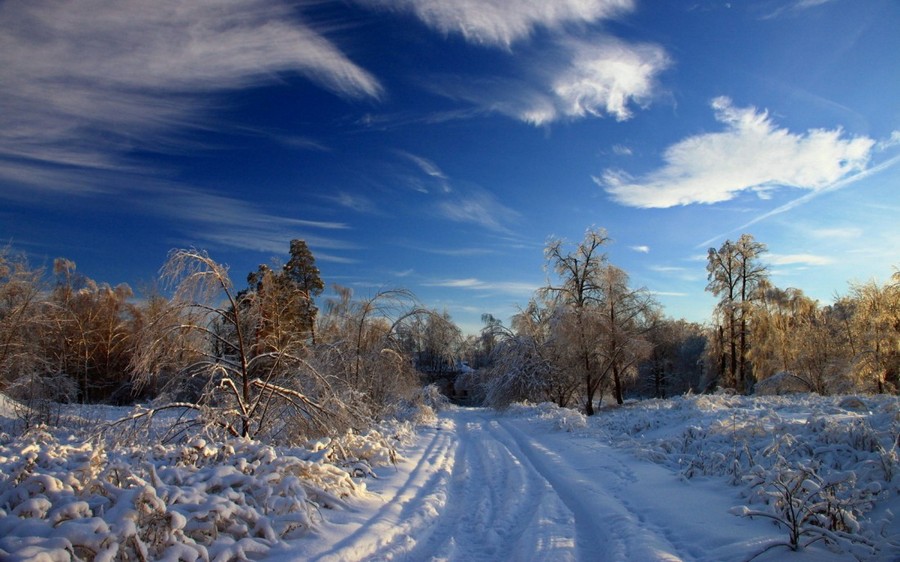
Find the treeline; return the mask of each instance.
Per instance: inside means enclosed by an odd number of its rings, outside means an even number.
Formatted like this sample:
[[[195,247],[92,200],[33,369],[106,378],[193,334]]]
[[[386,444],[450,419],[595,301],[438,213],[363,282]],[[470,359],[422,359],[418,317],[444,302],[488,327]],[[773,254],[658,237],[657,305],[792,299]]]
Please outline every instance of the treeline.
[[[111,287],[78,274],[72,261],[56,259],[52,274],[29,266],[26,259],[7,250],[0,254],[0,391],[36,406],[49,402],[151,403],[150,407],[137,411],[135,421],[147,420],[171,406],[195,410],[190,423],[227,434],[292,441],[368,426],[373,419],[395,414],[420,396],[421,380],[415,366],[417,359],[435,364],[453,362],[445,350],[460,348],[461,334],[446,315],[422,308],[406,290],[383,291],[364,299],[356,299],[349,288],[335,287],[335,297],[326,300],[321,311],[316,303],[325,288],[313,256],[303,240],[293,240],[288,262],[278,267],[261,266],[247,276],[247,287],[236,289],[225,267],[200,250],[174,250],[162,269],[161,291],[136,302],[128,286]]]
[[[898,393],[900,378],[900,272],[895,271],[889,283],[881,285],[873,281],[850,285],[850,293],[824,307],[797,288],[775,288],[761,259],[767,248],[747,234],[708,251],[708,290],[719,298],[711,325],[705,326],[665,317],[648,289],[631,287],[627,274],[609,262],[603,248],[610,241],[604,229],[591,229],[577,246],[566,249],[562,240],[550,240],[545,250],[548,269],[556,273],[556,280],[537,291],[526,307],[513,317],[509,328],[488,316],[478,344],[481,353],[476,361],[486,366],[468,375],[467,384],[483,403],[501,407],[517,400],[550,401],[594,413],[596,403],[607,397],[621,404],[626,397],[665,397],[686,392],[707,392],[720,389],[741,393],[786,391],[828,393],[857,392]]]
[[[447,313],[424,309],[407,290],[395,289],[358,299],[349,288],[335,286],[331,298],[323,299],[324,281],[304,240],[291,241],[287,263],[261,267],[247,275],[246,287],[236,288],[226,267],[199,250],[174,250],[161,271],[160,290],[136,300],[128,285],[111,286],[80,275],[72,261],[57,258],[51,272],[32,266],[9,248],[0,252],[0,392],[31,402],[133,403],[153,401],[154,407],[140,414],[149,418],[170,403],[195,410],[202,423],[239,436],[316,435],[365,425],[369,420],[394,413],[415,398],[424,383],[444,380],[451,394],[463,391],[470,402],[500,407],[517,400],[550,401],[592,412],[605,397],[622,404],[627,397],[666,397],[683,393],[730,389],[738,393],[796,391],[835,393],[854,391],[897,393],[900,385],[900,274],[896,270],[888,283],[851,284],[849,293],[827,306],[805,296],[800,289],[774,287],[762,259],[767,248],[747,234],[708,251],[708,290],[719,299],[708,326],[666,317],[649,289],[633,287],[626,272],[610,263],[604,250],[610,239],[603,229],[589,229],[581,242],[569,248],[563,240],[551,240],[544,250],[548,269],[555,276],[512,319],[510,327],[486,313],[481,334],[464,338]]]
[[[882,284],[872,281],[850,284],[849,294],[837,297],[833,304],[823,305],[807,296],[798,288],[779,288],[773,285],[761,257],[766,251],[765,245],[744,234],[736,242],[726,241],[719,249],[709,249],[707,267],[709,283],[707,289],[720,299],[714,312],[714,323],[710,338],[710,359],[719,384],[747,393],[760,386],[767,391],[786,389],[824,394],[854,392],[897,393],[900,388],[900,271],[895,269],[889,282]]]

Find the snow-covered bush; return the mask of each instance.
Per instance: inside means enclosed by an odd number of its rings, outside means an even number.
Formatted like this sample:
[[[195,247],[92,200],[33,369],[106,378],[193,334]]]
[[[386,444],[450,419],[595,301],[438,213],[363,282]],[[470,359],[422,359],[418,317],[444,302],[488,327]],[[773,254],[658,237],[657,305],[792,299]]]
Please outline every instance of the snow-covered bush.
[[[64,560],[241,560],[251,553],[263,553],[283,540],[298,536],[312,528],[321,508],[342,509],[347,497],[361,495],[366,487],[352,480],[347,470],[326,462],[312,450],[298,449],[285,453],[273,447],[238,438],[216,446],[199,437],[179,446],[109,449],[99,443],[65,443],[44,432],[33,432],[0,448],[0,558],[7,560],[25,559]],[[355,441],[355,452],[366,451],[366,439]]]
[[[754,385],[753,392],[757,395],[781,395],[797,393],[805,393],[814,390],[808,382],[790,372],[782,371],[759,381]]]
[[[873,482],[861,487],[857,486],[856,475],[853,471],[831,473],[826,479],[820,475],[812,462],[789,462],[780,457],[770,470],[757,465],[745,479],[754,490],[750,500],[758,500],[766,504],[767,508],[753,509],[747,506],[739,506],[730,510],[733,514],[752,518],[759,517],[770,519],[788,532],[788,541],[782,544],[793,550],[799,550],[819,541],[823,541],[833,549],[863,556],[873,556],[875,552],[872,541],[862,533],[859,518],[871,509],[876,498],[883,491],[879,483]],[[765,548],[763,552],[781,544],[773,543]]]
[[[450,405],[450,400],[440,389],[436,384],[429,384],[422,389],[421,394],[423,404],[429,407],[435,412],[439,412],[447,409]]]
[[[35,374],[20,377],[6,388],[5,393],[13,400],[8,400],[8,404],[14,412],[19,422],[20,430],[26,430],[31,427],[47,424],[59,424],[62,411],[61,404],[73,402],[76,398],[78,393],[77,383],[69,376],[61,373],[49,375],[39,375]]]
[[[736,493],[747,502],[733,513],[774,519],[788,531],[788,539],[777,544],[804,546],[815,540],[863,559],[885,557],[884,548],[900,553],[900,535],[886,507],[900,495],[900,465],[897,442],[900,431],[900,401],[895,397],[882,395],[830,397],[807,395],[749,397],[724,393],[648,400],[625,407],[605,409],[576,429],[583,435],[595,434],[600,439],[631,451],[636,457],[663,465],[687,479],[708,477],[721,478],[738,487]],[[511,407],[510,415],[553,421],[557,429],[572,430],[572,424],[556,422],[578,413],[548,404],[533,405],[518,404]]]
[[[510,415],[521,416],[536,416],[538,419],[550,422],[555,429],[566,431],[575,431],[587,427],[587,416],[578,411],[568,408],[562,408],[551,402],[544,402],[536,405],[527,403],[520,402],[509,405],[508,412]]]

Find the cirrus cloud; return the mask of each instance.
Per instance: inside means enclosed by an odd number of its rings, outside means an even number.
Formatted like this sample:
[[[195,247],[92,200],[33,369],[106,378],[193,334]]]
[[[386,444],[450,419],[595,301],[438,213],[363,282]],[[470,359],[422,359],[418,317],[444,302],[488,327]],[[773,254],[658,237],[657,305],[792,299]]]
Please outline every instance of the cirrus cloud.
[[[185,127],[206,127],[204,114],[211,108],[208,94],[272,82],[279,73],[295,72],[342,96],[354,98],[379,98],[383,89],[376,78],[350,60],[320,31],[305,23],[295,7],[282,0],[160,0],[148,3],[142,0],[75,0],[63,3],[47,0],[10,0],[0,4],[0,159],[23,165],[30,162],[98,170],[127,170],[122,157],[134,149],[166,150],[171,147],[173,133]]]
[[[560,120],[610,116],[621,122],[633,117],[633,106],[646,107],[657,93],[657,76],[671,64],[670,58],[662,47],[648,43],[633,44],[607,36],[590,39],[573,39],[559,40],[550,48],[536,49],[526,56],[528,64],[516,78],[499,77],[483,78],[453,76],[432,77],[425,87],[439,95],[473,104],[485,113],[498,113],[537,126],[546,125]]]
[[[798,254],[770,254],[765,258],[770,264],[778,266],[791,265],[822,266],[834,263],[834,259],[830,257],[804,253]]]
[[[573,55],[569,66],[552,80],[552,89],[557,113],[568,117],[577,117],[610,115],[620,122],[632,117],[631,104],[645,105],[651,98],[655,90],[656,76],[671,63],[663,48],[653,44],[630,44],[610,38],[597,42],[570,42],[569,48]]]
[[[634,10],[635,0],[413,0],[357,0],[362,4],[410,11],[425,24],[446,34],[459,33],[470,43],[508,46],[518,40],[529,37],[537,27],[555,28],[567,23],[590,23],[615,17]]]
[[[776,126],[766,111],[760,111],[753,107],[736,107],[728,97],[718,97],[711,102],[716,119],[726,127],[724,131],[691,136],[667,148],[664,154],[665,166],[636,179],[622,170],[608,169],[593,179],[616,201],[627,206],[645,208],[662,208],[699,203],[711,204],[731,200],[741,192],[752,191],[764,196],[778,187],[791,187],[815,191],[822,190],[852,174],[865,171],[876,141],[867,137],[847,137],[841,129],[812,129],[801,135]]]
[[[530,295],[540,287],[534,283],[510,281],[486,281],[476,278],[459,278],[457,279],[441,279],[423,283],[423,286],[432,287],[454,288],[467,290],[480,291],[489,291],[525,295]]]

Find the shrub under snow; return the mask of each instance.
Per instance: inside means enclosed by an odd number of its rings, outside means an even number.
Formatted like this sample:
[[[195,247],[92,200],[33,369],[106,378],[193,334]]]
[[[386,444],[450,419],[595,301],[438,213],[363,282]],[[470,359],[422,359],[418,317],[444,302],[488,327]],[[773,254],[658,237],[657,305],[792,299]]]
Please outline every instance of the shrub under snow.
[[[241,560],[266,551],[283,540],[297,537],[313,527],[324,509],[343,509],[346,498],[363,494],[366,485],[352,480],[351,474],[372,475],[371,467],[397,460],[392,447],[381,433],[373,431],[363,435],[349,434],[335,441],[323,440],[308,448],[279,449],[249,440],[234,439],[215,446],[198,437],[184,444],[143,448],[108,448],[102,443],[64,441],[44,431],[35,431],[0,445],[0,560],[133,560],[212,561]]]
[[[732,514],[772,519],[786,531],[786,541],[768,547],[783,545],[797,549],[816,541],[862,559],[900,554],[900,532],[888,506],[900,506],[900,459],[897,446],[900,439],[900,400],[890,395],[831,397],[808,395],[754,397],[720,394],[645,401],[605,410],[579,424],[575,418],[581,415],[549,404],[514,407],[511,414],[545,419],[560,429],[596,434],[619,447],[630,449],[637,457],[670,467],[685,478],[722,477],[739,487],[746,504],[733,509]]]

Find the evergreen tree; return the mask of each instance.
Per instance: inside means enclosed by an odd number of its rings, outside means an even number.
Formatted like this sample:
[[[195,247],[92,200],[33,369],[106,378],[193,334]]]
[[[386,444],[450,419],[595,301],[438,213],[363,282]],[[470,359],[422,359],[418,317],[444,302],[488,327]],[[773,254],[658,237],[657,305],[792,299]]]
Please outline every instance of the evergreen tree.
[[[300,298],[297,303],[297,321],[300,329],[309,334],[313,344],[315,344],[315,324],[318,310],[313,299],[321,294],[324,289],[324,284],[320,276],[320,272],[315,263],[315,259],[307,244],[304,240],[295,239],[290,242],[290,259],[283,267],[283,276],[293,289],[299,292]]]

